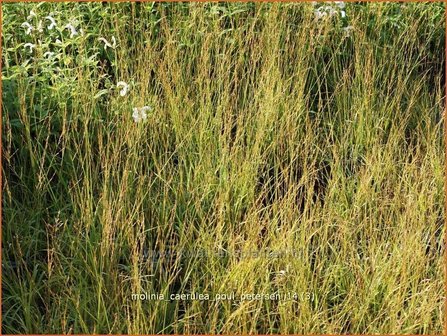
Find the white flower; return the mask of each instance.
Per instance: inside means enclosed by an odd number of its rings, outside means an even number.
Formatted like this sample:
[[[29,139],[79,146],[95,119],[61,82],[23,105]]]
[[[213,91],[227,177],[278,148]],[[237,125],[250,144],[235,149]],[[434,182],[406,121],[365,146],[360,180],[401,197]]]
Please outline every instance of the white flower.
[[[55,43],[58,44],[62,44],[62,41],[60,39],[56,39]]]
[[[133,108],[133,112],[132,116],[135,122],[137,123],[141,121],[146,119],[148,114],[144,113],[137,108]]]
[[[137,108],[133,108],[133,111],[132,116],[135,122],[139,122],[141,121],[141,117],[139,111],[139,109]]]
[[[329,5],[325,5],[327,6],[322,6],[314,10],[314,14],[316,18],[317,19],[321,19],[328,16],[331,17],[337,14],[337,10],[333,7]]]
[[[344,9],[346,5],[345,4],[343,1],[337,1],[333,2],[341,9]]]
[[[102,37],[97,39],[100,41],[103,41],[105,45],[104,44],[104,49],[108,49],[106,48],[108,47],[112,48],[112,45],[104,38]]]
[[[50,57],[50,58],[54,56],[55,53],[53,52],[48,51],[44,53],[43,56],[46,57]]]
[[[327,13],[323,11],[322,12],[322,7],[319,8],[314,11],[314,14],[317,20],[318,20],[328,15],[327,14]]]
[[[32,25],[31,24],[27,22],[23,22],[21,26],[22,27],[26,28],[26,35],[29,35],[32,31],[34,29]]]
[[[56,22],[54,18],[50,16],[46,16],[45,19],[49,20],[51,22],[49,26],[47,27],[50,31],[51,30],[56,27],[57,27]]]
[[[78,35],[78,33],[75,28],[72,24],[68,24],[63,28],[68,29],[71,31],[70,34],[70,38],[72,38],[76,35]]]
[[[36,45],[31,43],[25,43],[24,46],[25,50],[28,46],[30,48],[30,52],[32,52]]]
[[[29,16],[28,15],[27,20],[31,20],[33,18],[37,16],[35,12],[32,10],[31,9]]]
[[[342,18],[345,18],[346,16],[346,12],[343,10],[341,10],[340,13]]]
[[[127,93],[129,87],[127,83],[123,81],[120,81],[116,84],[117,88],[122,87],[121,91],[120,89],[120,94],[121,96],[125,96]]]
[[[106,51],[107,47],[114,49],[116,48],[116,40],[114,36],[112,36],[112,44],[108,42],[105,38],[102,37],[98,38],[98,40],[104,42],[104,48]]]
[[[137,123],[139,122],[147,119],[147,115],[146,111],[148,111],[152,110],[152,107],[148,106],[144,106],[140,108],[135,107],[134,109],[133,107],[133,112],[132,116],[135,122]]]

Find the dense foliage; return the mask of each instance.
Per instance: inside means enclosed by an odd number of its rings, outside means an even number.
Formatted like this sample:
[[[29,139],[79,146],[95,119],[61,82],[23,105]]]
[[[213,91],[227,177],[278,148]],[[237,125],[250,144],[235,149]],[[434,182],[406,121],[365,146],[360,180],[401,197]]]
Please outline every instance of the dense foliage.
[[[444,321],[444,175],[445,11],[444,3],[144,3],[3,3],[2,42],[2,248],[2,324],[4,333],[351,333],[441,333]],[[234,300],[134,300],[131,294],[140,293],[186,293],[236,293]],[[240,300],[242,293],[293,293],[299,294],[289,300]],[[267,251],[265,255],[242,256],[240,252]],[[152,251],[172,254],[153,258]]]

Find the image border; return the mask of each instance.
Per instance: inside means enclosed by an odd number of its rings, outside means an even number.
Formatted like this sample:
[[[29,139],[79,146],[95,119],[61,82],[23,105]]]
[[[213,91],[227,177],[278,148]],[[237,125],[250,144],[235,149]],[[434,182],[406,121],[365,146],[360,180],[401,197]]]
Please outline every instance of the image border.
[[[157,2],[157,3],[172,2],[187,3],[185,2],[208,3],[218,2],[237,3],[251,2],[256,3],[310,3],[310,0],[226,0],[222,1],[214,0],[196,0],[192,1],[188,0],[183,1],[179,0],[109,0],[105,1],[99,0],[6,0],[0,0],[0,54],[2,53],[3,3],[7,4],[12,3],[44,3],[75,2],[84,3],[88,2],[99,3],[119,3],[123,2],[132,3]],[[443,239],[444,245],[444,305],[443,309],[444,321],[444,326],[443,335],[447,335],[447,233],[447,217],[446,213],[447,207],[447,107],[447,86],[445,84],[443,121],[444,123],[444,210],[444,235]],[[356,1],[350,0],[344,2],[361,3],[429,3],[444,3],[444,9],[445,43],[446,46],[444,52],[445,57],[447,60],[447,0],[428,0],[424,1],[416,0],[405,0],[401,1],[393,0],[360,0]],[[0,144],[0,172],[1,176],[0,183],[0,194],[2,197],[2,202],[0,202],[0,244],[2,244],[3,199],[3,140]],[[0,324],[3,324],[3,303],[2,298],[3,294],[2,289],[3,285],[2,280],[2,267],[0,270],[0,302],[1,306],[0,313]],[[390,334],[302,334],[310,336],[330,336],[345,335],[349,336],[372,335],[378,336]],[[2,95],[2,87],[3,83],[1,80],[0,85],[0,124],[3,126]],[[444,75],[444,80],[447,79],[447,62],[445,62]],[[19,335],[63,335],[62,334],[16,334]],[[276,336],[288,334],[252,334],[255,335]],[[212,335],[222,335],[220,334],[190,334],[199,336]],[[3,127],[0,127],[0,138],[2,138]],[[0,260],[2,257],[2,251],[3,247],[1,245],[0,252]],[[181,334],[156,334],[159,335],[183,335]],[[108,334],[111,335],[132,335],[130,334]],[[391,334],[395,336],[412,334]],[[2,62],[0,62],[0,73],[2,69]],[[434,335],[432,334],[414,334],[417,335]],[[74,335],[90,335],[88,334],[71,334]],[[2,335],[2,327],[0,327],[0,335]],[[318,2],[329,2],[321,0]],[[94,334],[97,335],[106,335],[104,334]],[[15,335],[13,334],[4,334],[7,335]]]

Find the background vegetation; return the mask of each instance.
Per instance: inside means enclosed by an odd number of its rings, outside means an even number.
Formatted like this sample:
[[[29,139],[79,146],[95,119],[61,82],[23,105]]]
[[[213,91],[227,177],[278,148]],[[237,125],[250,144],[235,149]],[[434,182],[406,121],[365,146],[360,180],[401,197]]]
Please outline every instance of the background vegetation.
[[[3,333],[409,333],[442,333],[444,310],[444,162],[445,18],[444,3],[336,3],[25,3],[3,4],[2,65],[2,181],[2,313]],[[207,301],[131,300],[131,293],[154,293],[299,293],[296,300]],[[295,251],[284,256],[242,257],[233,251]],[[153,258],[148,254],[152,251],[179,251],[170,257]],[[148,106],[147,115],[133,115],[133,109]],[[202,251],[185,258],[182,252]]]

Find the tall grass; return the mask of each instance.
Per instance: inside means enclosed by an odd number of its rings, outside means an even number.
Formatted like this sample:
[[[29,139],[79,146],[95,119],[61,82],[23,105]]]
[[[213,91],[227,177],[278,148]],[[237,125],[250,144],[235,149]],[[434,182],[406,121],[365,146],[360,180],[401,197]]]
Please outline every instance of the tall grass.
[[[2,58],[3,167],[2,262],[3,333],[370,333],[442,333],[444,320],[444,176],[445,154],[443,114],[445,85],[445,11],[443,3],[347,3],[345,14],[315,18],[315,9],[324,4],[296,3],[119,3],[3,4]],[[135,300],[131,294],[201,293],[210,295],[210,300]],[[241,295],[251,293],[297,293],[293,300],[241,300]],[[132,107],[152,106],[147,119],[137,123],[132,119]],[[131,86],[126,96],[120,96],[117,81],[125,81]],[[212,301],[218,293],[236,293],[233,300]],[[47,14],[55,18],[59,28],[48,30]],[[116,37],[116,48],[105,48],[100,36],[111,42]],[[151,251],[178,253],[154,259]],[[29,21],[35,28],[28,36],[22,22]],[[70,37],[69,21],[79,34]],[[43,20],[43,32],[37,30],[39,20]],[[25,43],[36,44],[31,53]],[[37,16],[27,19],[33,9]]]

